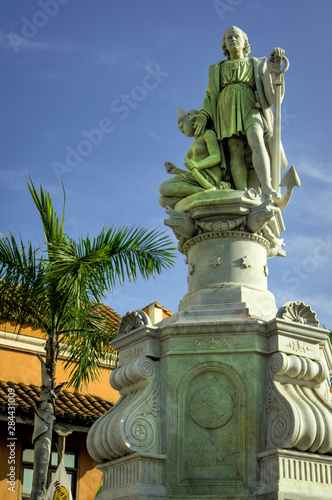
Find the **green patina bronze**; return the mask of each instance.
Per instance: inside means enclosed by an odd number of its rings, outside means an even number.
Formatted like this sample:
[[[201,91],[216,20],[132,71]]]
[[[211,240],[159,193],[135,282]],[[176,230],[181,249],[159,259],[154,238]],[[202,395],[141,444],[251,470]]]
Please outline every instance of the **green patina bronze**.
[[[165,166],[168,173],[175,174],[175,176],[163,182],[159,188],[161,194],[160,203],[163,207],[169,206],[173,208],[177,202],[186,197],[207,190],[225,189],[230,189],[230,184],[224,181],[226,169],[225,160],[222,145],[218,142],[216,134],[213,130],[208,130],[204,127],[198,134],[195,130],[194,122],[200,111],[195,110],[185,112],[180,108],[178,110],[178,124],[180,131],[189,137],[194,137],[194,141],[187,153],[184,159],[184,163],[189,171],[183,170],[177,167],[171,162],[165,162]]]
[[[234,26],[227,29],[223,37],[222,48],[226,59],[210,66],[208,86],[200,112],[183,114],[181,118],[182,130],[179,123],[180,130],[189,136],[194,136],[195,140],[185,158],[185,166],[191,171],[186,173],[169,162],[165,163],[167,172],[177,175],[162,183],[160,187],[161,198],[159,203],[164,207],[168,205],[172,207],[181,199],[204,190],[233,187],[238,190],[246,190],[253,187],[269,198],[278,199],[280,172],[286,167],[287,163],[280,140],[273,142],[274,130],[273,115],[271,107],[275,105],[275,80],[279,78],[282,99],[284,88],[284,82],[282,74],[274,75],[273,67],[279,67],[284,56],[284,51],[277,47],[272,50],[269,68],[265,58],[248,57],[251,50],[246,33]],[[272,186],[271,179],[273,175],[271,166],[275,148],[279,151],[278,182]],[[200,165],[195,168],[195,161]],[[224,182],[230,180],[231,184]]]

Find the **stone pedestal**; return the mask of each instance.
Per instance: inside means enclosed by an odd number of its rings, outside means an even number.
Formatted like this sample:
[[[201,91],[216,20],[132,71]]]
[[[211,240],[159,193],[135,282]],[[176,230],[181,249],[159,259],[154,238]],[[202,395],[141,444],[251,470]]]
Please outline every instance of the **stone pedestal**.
[[[329,373],[332,368],[331,346],[326,331],[320,328],[314,312],[304,303],[288,303],[277,312],[273,295],[267,289],[267,259],[271,244],[263,236],[238,230],[204,232],[182,243],[188,262],[188,292],[181,301],[178,313],[153,326],[142,311],[130,312],[123,318],[117,339],[112,344],[119,353],[119,367],[111,373],[110,384],[122,395],[116,405],[93,425],[88,436],[88,450],[103,472],[103,492],[100,500],[116,499],[137,500],[150,499],[244,499],[275,500],[332,499],[331,455],[332,451],[332,411],[329,388]]]
[[[326,500],[332,498],[332,457],[330,456],[308,453],[299,452],[295,450],[275,450],[260,454],[258,457],[261,467],[261,486],[258,490],[258,499],[263,500]]]
[[[274,318],[277,310],[273,296],[267,289],[267,278],[268,274],[267,257],[269,243],[265,238],[245,232],[235,231],[202,234],[191,239],[185,244],[183,249],[186,253],[188,262],[188,293],[180,300],[179,311],[180,315],[195,315],[201,318],[207,315],[214,315],[217,321],[222,321],[230,317],[239,320],[253,318],[268,320]],[[178,316],[174,321],[179,321]]]
[[[134,453],[132,455],[108,462],[98,467],[103,472],[103,493],[99,496],[100,500],[109,500],[107,499],[117,500],[122,498],[131,499],[165,498],[166,494],[165,488],[163,484],[164,474],[164,464],[166,457],[161,455]]]
[[[328,373],[332,366],[331,348],[326,332],[314,325],[300,323],[301,315],[296,319],[275,318],[267,322],[256,319],[216,322],[214,317],[186,317],[180,314],[172,317],[156,326],[142,325],[120,336],[114,343],[120,354],[120,367],[111,374],[111,385],[120,391],[121,399],[113,408],[94,424],[88,436],[88,449],[93,458],[101,463],[104,478],[102,499],[212,498],[229,499],[298,500],[306,498],[332,498],[332,414],[329,393]],[[303,306],[291,304],[287,311],[298,311]]]

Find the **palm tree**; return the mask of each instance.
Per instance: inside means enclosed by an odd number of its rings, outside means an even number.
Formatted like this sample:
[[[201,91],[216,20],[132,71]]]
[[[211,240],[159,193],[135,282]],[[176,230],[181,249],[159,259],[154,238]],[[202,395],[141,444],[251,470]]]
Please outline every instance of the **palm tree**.
[[[0,322],[15,319],[19,327],[26,323],[32,323],[42,327],[46,335],[46,361],[40,356],[42,385],[40,398],[35,411],[34,433],[32,438],[35,452],[34,471],[31,500],[44,500],[55,413],[55,401],[62,387],[55,385],[56,367],[59,352],[63,345],[69,354],[66,364],[72,368],[69,382],[76,390],[89,381],[97,379],[100,373],[100,362],[110,351],[109,341],[112,336],[112,326],[102,313],[100,305],[106,293],[112,290],[117,282],[122,286],[126,278],[134,282],[139,274],[146,279],[173,265],[173,255],[172,241],[160,231],[141,227],[136,228],[104,229],[92,240],[87,236],[76,242],[64,233],[65,195],[61,221],[53,207],[50,195],[41,185],[39,194],[30,178],[29,189],[40,216],[46,240],[46,246],[34,249],[29,242],[26,246],[21,239],[17,241],[11,233],[0,236]]]

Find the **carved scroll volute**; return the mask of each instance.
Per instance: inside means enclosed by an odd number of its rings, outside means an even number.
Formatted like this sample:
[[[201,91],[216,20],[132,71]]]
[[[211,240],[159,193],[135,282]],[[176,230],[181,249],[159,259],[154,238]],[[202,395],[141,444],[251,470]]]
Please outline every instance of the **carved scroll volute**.
[[[298,356],[284,354],[279,352],[273,355],[269,362],[269,377],[267,403],[266,436],[268,449],[281,448],[295,448],[301,451],[308,451],[322,453],[332,453],[332,408],[329,400],[325,398],[320,390],[321,385],[328,376],[327,366],[321,362]]]
[[[98,462],[110,460],[136,452],[160,453],[159,404],[158,363],[144,356],[114,371],[110,374],[110,383],[112,387],[120,392],[121,398],[108,412],[95,422],[88,435],[87,443],[89,454]]]

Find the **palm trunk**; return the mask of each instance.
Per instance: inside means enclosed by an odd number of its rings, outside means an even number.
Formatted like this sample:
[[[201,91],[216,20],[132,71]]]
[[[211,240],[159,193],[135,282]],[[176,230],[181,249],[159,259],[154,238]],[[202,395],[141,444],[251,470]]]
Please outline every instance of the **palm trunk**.
[[[41,391],[40,398],[36,406],[35,413],[34,431],[32,438],[32,442],[34,446],[34,467],[31,500],[45,500],[45,494],[52,442],[53,426],[55,419],[55,400],[57,396],[57,391],[55,387],[55,370],[57,358],[57,335],[53,333],[48,335],[48,339],[46,345],[46,364],[38,353],[38,357],[41,363]]]
[[[30,500],[45,500],[45,493],[47,485],[47,478],[50,458],[53,429],[53,421],[50,421],[47,426],[47,430],[38,436],[34,442],[34,466],[32,490]],[[38,417],[36,414],[35,419],[35,429],[38,424]]]

